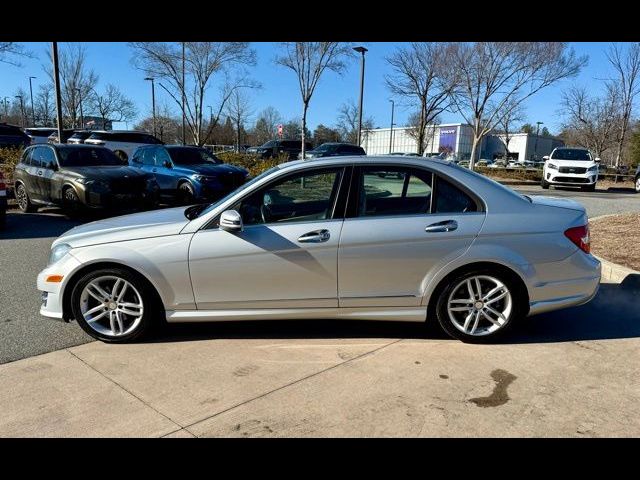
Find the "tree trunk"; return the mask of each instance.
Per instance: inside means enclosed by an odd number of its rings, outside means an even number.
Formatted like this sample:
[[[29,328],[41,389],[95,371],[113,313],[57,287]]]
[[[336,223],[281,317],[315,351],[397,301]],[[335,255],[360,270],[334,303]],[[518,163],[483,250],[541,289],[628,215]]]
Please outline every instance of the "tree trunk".
[[[308,102],[305,102],[303,108],[302,124],[301,141],[301,157],[304,161],[306,152],[305,145],[305,139],[306,123],[306,119],[308,107]]]
[[[618,142],[616,155],[615,162],[615,167],[618,168],[620,163],[624,141],[626,136],[626,132],[628,124],[628,120],[625,118],[622,125],[620,137]]]
[[[240,125],[239,116],[236,122],[236,148],[238,153],[240,153]]]
[[[469,164],[469,168],[470,170],[474,170],[475,166],[475,159],[477,151],[478,144],[480,140],[474,135],[471,154]]]
[[[426,127],[425,122],[426,124],[425,111],[425,106],[423,102],[421,107],[419,127],[418,138],[418,143],[417,154],[422,156],[424,151],[424,144]]]

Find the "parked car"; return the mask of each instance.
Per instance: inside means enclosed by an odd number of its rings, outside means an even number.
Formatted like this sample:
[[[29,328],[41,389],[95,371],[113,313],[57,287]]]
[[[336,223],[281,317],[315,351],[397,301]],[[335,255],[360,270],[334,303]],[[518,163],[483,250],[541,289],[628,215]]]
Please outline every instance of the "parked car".
[[[419,157],[420,155],[416,153],[415,153],[395,152],[390,154],[390,155],[399,156],[408,156]],[[428,158],[435,158],[435,156],[432,156],[425,153],[423,156],[424,156]]]
[[[7,198],[6,185],[3,173],[0,168],[0,228],[4,227],[6,223]]]
[[[65,144],[68,140],[76,131],[75,129],[63,129],[62,133],[62,137],[61,141],[58,137],[58,133],[57,129],[47,138],[47,143],[52,144]]]
[[[276,157],[281,154],[287,154],[290,160],[297,159],[301,151],[301,140],[272,140],[258,147],[251,147],[247,149],[247,153],[257,154],[264,159]],[[305,141],[305,150],[312,150],[311,143]]]
[[[165,143],[152,135],[145,132],[135,131],[118,131],[114,130],[108,131],[102,130],[100,131],[93,131],[91,135],[83,142],[86,144],[104,146],[114,152],[121,160],[125,165],[137,147],[147,144],[158,145],[162,145]]]
[[[54,205],[61,206],[71,215],[76,214],[84,208],[106,208],[153,207],[157,201],[158,187],[153,175],[121,164],[120,159],[111,151],[103,147],[94,146],[57,144],[29,146],[24,152],[20,161],[15,168],[14,181],[15,194],[18,206],[24,212],[35,212],[39,206]]]
[[[132,167],[153,174],[158,182],[161,196],[183,204],[187,204],[220,198],[244,183],[248,176],[248,171],[238,167],[222,163],[218,158],[207,149],[195,146],[169,145],[150,145],[137,148],[129,162]]]
[[[636,169],[634,181],[635,183],[635,189],[636,193],[640,193],[640,165],[638,165],[637,169]]]
[[[57,129],[48,127],[33,127],[24,129],[25,134],[30,137],[30,144],[44,144],[48,143],[48,137],[53,133],[57,132]]]
[[[312,150],[305,152],[305,157],[309,159],[327,157],[354,155],[366,155],[366,154],[363,148],[356,145],[345,143],[334,143],[324,143]],[[299,154],[297,158],[301,159],[301,154]]]
[[[544,157],[545,161],[541,183],[542,189],[548,189],[551,185],[570,186],[579,186],[582,190],[593,191],[595,190],[598,177],[598,168],[599,158],[594,159],[589,150],[581,148],[558,147],[554,149],[549,157]]]
[[[438,322],[450,336],[469,342],[493,341],[526,316],[586,303],[596,295],[600,279],[600,262],[590,254],[588,222],[584,207],[573,200],[521,195],[481,175],[440,160],[364,156],[288,162],[269,169],[216,203],[153,211],[109,219],[78,226],[53,242],[48,266],[38,276],[37,285],[42,294],[41,315],[66,320],[75,319],[89,335],[106,342],[126,342],[141,338],[159,322],[188,322],[271,319],[345,319]]]
[[[4,123],[0,123],[0,148],[23,148],[29,145],[31,141],[30,137],[27,135],[17,126],[9,124],[2,122]]]
[[[93,131],[89,130],[77,130],[67,139],[66,143],[71,144],[83,144],[86,139],[92,135]]]

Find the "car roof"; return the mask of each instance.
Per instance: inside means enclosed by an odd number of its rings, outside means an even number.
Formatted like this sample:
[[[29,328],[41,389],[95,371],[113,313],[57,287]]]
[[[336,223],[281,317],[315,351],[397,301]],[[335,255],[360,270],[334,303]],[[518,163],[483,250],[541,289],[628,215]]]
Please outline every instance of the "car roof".
[[[578,150],[589,151],[589,149],[582,147],[568,147],[564,146],[566,147],[557,147],[553,150]]]
[[[145,131],[127,130],[93,130],[90,132],[95,133],[110,134],[129,133],[140,134],[153,135]]]
[[[332,157],[327,157],[315,159],[296,160],[279,164],[278,167],[282,169],[297,168],[303,165],[326,166],[349,164],[395,164],[399,165],[434,166],[455,166],[455,163],[447,160],[435,158],[398,156],[384,155],[386,156],[356,155],[348,155],[350,156]]]

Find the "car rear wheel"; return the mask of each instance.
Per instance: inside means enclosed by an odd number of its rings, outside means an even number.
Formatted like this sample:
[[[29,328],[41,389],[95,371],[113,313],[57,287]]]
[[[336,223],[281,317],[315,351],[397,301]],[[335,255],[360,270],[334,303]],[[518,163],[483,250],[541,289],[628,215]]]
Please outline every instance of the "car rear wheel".
[[[139,339],[150,330],[158,311],[154,306],[157,302],[150,286],[136,275],[126,270],[117,268],[98,270],[90,273],[81,278],[76,284],[73,290],[71,300],[72,312],[82,329],[96,339],[110,343],[124,343]]]
[[[37,207],[34,206],[31,202],[25,186],[21,183],[18,183],[15,190],[15,194],[17,203],[20,210],[25,213],[29,213],[37,211]]]
[[[436,311],[439,323],[445,331],[452,337],[468,343],[488,343],[498,338],[511,328],[514,322],[526,313],[526,296],[522,294],[516,283],[508,276],[502,273],[484,269],[465,273],[455,277],[448,282],[438,300]]]

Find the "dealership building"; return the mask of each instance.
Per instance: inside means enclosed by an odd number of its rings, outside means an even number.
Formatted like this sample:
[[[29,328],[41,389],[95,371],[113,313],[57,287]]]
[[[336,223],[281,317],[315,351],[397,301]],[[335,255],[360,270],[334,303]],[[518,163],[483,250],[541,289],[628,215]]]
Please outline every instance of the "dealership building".
[[[473,140],[473,133],[471,125],[460,123],[429,125],[426,130],[426,145],[425,152],[429,155],[437,155],[444,152],[447,159],[468,160],[471,155]],[[399,127],[392,130],[388,128],[382,128],[363,131],[361,145],[368,155],[377,155],[393,153],[417,153],[417,141],[412,135],[411,127]],[[509,134],[509,158],[520,161],[538,159],[550,154],[553,149],[565,145],[562,141],[554,137],[523,133]],[[506,150],[506,135],[497,133],[485,136],[480,144],[478,159],[490,159],[503,158]]]

